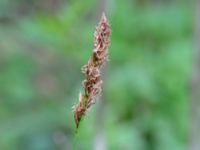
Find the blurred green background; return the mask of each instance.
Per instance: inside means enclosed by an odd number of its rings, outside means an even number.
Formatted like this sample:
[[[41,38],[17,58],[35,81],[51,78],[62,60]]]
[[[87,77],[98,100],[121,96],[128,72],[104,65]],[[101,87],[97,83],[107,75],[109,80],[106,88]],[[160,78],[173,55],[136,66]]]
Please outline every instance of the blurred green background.
[[[71,150],[75,147],[80,150],[186,150],[188,145],[189,121],[188,113],[189,109],[188,103],[189,99],[189,83],[192,65],[193,34],[194,22],[194,2],[189,0],[105,0],[99,1],[87,0],[0,0],[0,150]],[[105,11],[112,27],[111,45],[109,50],[110,60],[104,72],[104,80],[103,95],[93,107],[85,118],[77,135],[75,137],[75,125],[71,108],[78,100],[78,94],[81,89],[81,83],[84,78],[80,68],[87,62],[93,47],[93,33],[103,11]]]

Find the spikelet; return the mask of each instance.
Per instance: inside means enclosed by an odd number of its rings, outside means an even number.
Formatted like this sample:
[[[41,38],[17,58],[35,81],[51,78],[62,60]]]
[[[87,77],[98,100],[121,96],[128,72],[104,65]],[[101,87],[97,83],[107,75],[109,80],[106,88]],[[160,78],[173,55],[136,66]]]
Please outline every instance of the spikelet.
[[[95,102],[95,98],[97,98],[101,92],[102,90],[102,81],[100,72],[102,67],[106,62],[108,59],[108,52],[109,40],[111,33],[111,29],[107,19],[104,13],[103,13],[100,21],[98,25],[94,34],[94,47],[92,55],[89,60],[87,64],[83,66],[82,71],[84,74],[86,78],[83,82],[83,85],[84,93],[80,92],[79,97],[79,101],[77,105],[73,106],[74,117],[76,125],[77,129],[78,127],[82,117],[85,115],[91,106]]]

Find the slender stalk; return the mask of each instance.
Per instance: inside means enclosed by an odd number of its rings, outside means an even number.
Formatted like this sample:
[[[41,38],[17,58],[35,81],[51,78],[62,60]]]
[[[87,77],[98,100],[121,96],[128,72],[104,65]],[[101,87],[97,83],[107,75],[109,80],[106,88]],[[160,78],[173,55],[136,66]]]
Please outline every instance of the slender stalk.
[[[190,126],[190,136],[189,150],[199,150],[200,148],[200,129],[199,131],[200,123],[200,100],[199,102],[200,94],[200,53],[200,12],[200,0],[196,0],[196,14],[195,19],[194,42],[194,54],[193,56],[194,60],[192,76],[192,80],[191,85],[192,89],[191,90],[190,113],[190,122],[189,120]]]
[[[107,19],[104,13],[103,13],[100,21],[98,25],[94,34],[94,48],[91,56],[88,62],[84,67],[83,65],[82,71],[84,74],[86,78],[83,82],[83,86],[84,92],[80,92],[79,97],[79,101],[77,105],[73,106],[74,117],[76,125],[76,128],[78,128],[81,120],[83,117],[88,111],[91,106],[95,103],[95,99],[101,94],[102,88],[101,69],[108,59],[108,52],[109,40],[111,33],[111,29]]]

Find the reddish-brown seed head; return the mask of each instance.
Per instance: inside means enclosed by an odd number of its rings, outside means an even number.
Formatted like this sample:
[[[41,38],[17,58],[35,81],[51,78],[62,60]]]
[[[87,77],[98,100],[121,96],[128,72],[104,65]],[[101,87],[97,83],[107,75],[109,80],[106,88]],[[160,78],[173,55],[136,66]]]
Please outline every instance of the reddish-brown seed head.
[[[94,47],[92,55],[89,60],[87,64],[83,66],[82,70],[86,77],[86,78],[83,82],[84,94],[80,93],[79,96],[79,103],[73,107],[74,115],[74,117],[76,125],[77,129],[82,118],[83,117],[94,102],[97,96],[101,93],[102,89],[101,90],[102,81],[100,71],[101,66],[108,60],[108,54],[109,38],[111,34],[111,29],[107,19],[104,13],[103,13],[99,23],[94,34]]]

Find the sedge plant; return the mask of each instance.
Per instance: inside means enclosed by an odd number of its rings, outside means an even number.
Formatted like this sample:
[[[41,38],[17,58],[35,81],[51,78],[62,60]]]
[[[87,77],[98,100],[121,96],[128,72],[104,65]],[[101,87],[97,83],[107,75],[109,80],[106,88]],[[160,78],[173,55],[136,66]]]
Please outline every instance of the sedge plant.
[[[107,18],[106,17],[104,13],[103,13],[99,23],[94,34],[94,46],[91,57],[89,59],[87,63],[87,64],[82,67],[82,71],[86,78],[82,83],[83,89],[83,91],[79,93],[79,97],[78,102],[77,104],[73,106],[74,117],[76,126],[77,130],[78,128],[81,120],[86,114],[89,110],[92,105],[94,104],[96,99],[98,98],[102,91],[102,84],[103,82],[101,76],[101,70],[102,68],[108,60],[108,49],[110,42],[111,28]]]

